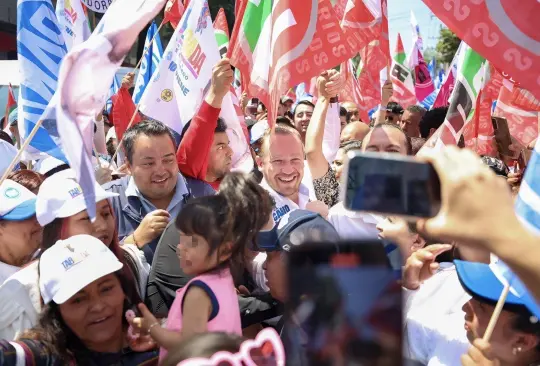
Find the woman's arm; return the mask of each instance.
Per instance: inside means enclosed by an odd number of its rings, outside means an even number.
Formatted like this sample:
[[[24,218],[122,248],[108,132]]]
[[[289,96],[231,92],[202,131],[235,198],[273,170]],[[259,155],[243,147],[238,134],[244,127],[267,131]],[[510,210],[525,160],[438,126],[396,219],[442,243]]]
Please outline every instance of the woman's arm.
[[[329,171],[329,165],[323,153],[323,141],[325,121],[329,105],[329,100],[324,96],[320,96],[317,101],[308,127],[306,133],[305,146],[307,162],[313,179],[317,179],[322,177]]]

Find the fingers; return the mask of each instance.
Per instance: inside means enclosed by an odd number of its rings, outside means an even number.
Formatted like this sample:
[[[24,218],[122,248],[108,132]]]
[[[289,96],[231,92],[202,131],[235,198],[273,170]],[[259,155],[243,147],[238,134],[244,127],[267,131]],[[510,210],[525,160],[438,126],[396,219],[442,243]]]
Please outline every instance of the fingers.
[[[159,209],[154,211],[153,211],[148,214],[148,215],[155,216],[170,217],[170,215],[168,211]]]
[[[146,318],[149,317],[154,317],[153,314],[152,314],[144,303],[139,303],[137,306],[139,310],[140,311],[142,316]]]
[[[452,249],[453,247],[452,245],[448,244],[433,244],[435,245],[430,245],[422,249],[429,252],[434,256],[436,257],[439,255]]]
[[[475,340],[474,340],[473,344],[474,348],[480,352],[483,356],[484,357],[489,360],[495,360],[490,343],[480,338]]]

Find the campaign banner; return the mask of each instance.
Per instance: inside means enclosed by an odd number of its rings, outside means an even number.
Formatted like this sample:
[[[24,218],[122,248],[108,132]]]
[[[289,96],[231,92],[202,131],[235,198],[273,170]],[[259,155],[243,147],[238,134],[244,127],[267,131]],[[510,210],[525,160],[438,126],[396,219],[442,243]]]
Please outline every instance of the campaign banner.
[[[91,33],[86,14],[81,3],[81,0],[57,0],[56,14],[61,31],[68,51],[73,47],[85,41],[89,37]]]
[[[114,0],[81,0],[84,4],[86,7],[95,12],[101,13],[105,13]]]

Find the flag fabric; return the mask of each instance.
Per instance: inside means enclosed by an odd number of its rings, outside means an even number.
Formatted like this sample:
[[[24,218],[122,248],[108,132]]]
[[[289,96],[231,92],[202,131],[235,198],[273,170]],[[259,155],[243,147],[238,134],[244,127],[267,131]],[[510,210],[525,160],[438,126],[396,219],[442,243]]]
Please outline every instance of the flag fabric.
[[[404,109],[417,103],[414,84],[413,74],[406,63],[406,56],[400,34],[398,32],[398,37],[396,49],[392,62],[390,73],[390,80],[392,81],[394,93],[391,99],[400,104]]]
[[[242,80],[240,70],[236,68],[234,72],[233,86],[236,94],[237,96],[241,96],[243,92],[244,89],[242,85]]]
[[[441,87],[437,93],[435,100],[432,105],[432,108],[444,107],[449,105],[450,98],[452,94],[454,88],[457,75],[458,64],[459,58],[466,46],[465,43],[461,42],[451,64],[445,79],[443,82]]]
[[[180,134],[188,121],[192,119],[202,103],[207,91],[210,87],[213,66],[220,60],[220,56],[207,1],[192,1],[187,8],[170,41],[158,70],[142,96],[140,103],[140,111],[150,117],[164,122],[168,127]],[[239,104],[236,108],[233,99],[238,103],[236,95],[229,93],[223,98],[220,116],[226,121],[233,154],[233,167],[249,165],[249,160],[244,154],[250,150],[244,135],[241,119],[238,112]],[[251,168],[253,162],[251,158]]]
[[[240,106],[239,100],[231,84],[231,90],[227,95],[230,99],[231,103],[223,103],[220,115],[227,123],[227,130],[226,132],[229,138],[229,143],[233,151],[231,171],[239,171],[245,173],[249,173],[253,170],[254,164],[253,158],[251,154],[249,132],[245,121],[244,114]]]
[[[185,9],[184,5],[182,4],[182,0],[169,0],[165,9],[163,23],[170,22],[173,29],[176,29],[184,13]]]
[[[409,56],[409,66],[411,70],[414,70],[414,80],[415,92],[417,100],[421,102],[432,93],[436,90],[435,89],[433,82],[428,66],[425,61],[423,55],[423,41],[420,32],[420,28],[413,11],[411,11],[411,21],[413,45],[411,53]]]
[[[410,21],[412,29],[413,39],[413,44],[417,46],[417,49],[421,52],[423,52],[423,40],[420,32],[420,28],[417,20],[413,11],[411,9],[411,16]]]
[[[518,195],[515,201],[515,210],[516,214],[520,220],[530,231],[536,235],[540,235],[540,179],[537,178],[540,176],[540,140],[538,140],[534,149],[523,178]],[[492,259],[490,267],[498,279],[505,285],[510,285],[510,292],[522,298],[526,298],[527,303],[536,307],[530,311],[536,314],[540,313],[540,307],[522,282],[503,261],[492,255]]]
[[[153,21],[150,26],[147,32],[143,54],[143,59],[141,63],[135,84],[133,96],[133,100],[137,105],[146,87],[150,81],[155,71],[157,70],[163,54],[163,50],[161,41],[155,21]]]
[[[539,114],[538,110],[526,108],[532,106],[528,105],[519,105],[519,94],[514,94],[514,89],[519,88],[513,85],[507,78],[505,81],[500,89],[497,100],[494,115],[499,117],[503,117],[507,119],[510,132],[512,136],[525,146],[529,145],[538,135],[538,118]]]
[[[89,37],[91,33],[85,9],[80,0],[58,0],[56,7],[56,14],[62,35],[68,51],[72,49],[75,46],[85,41]]]
[[[117,94],[120,88],[120,84],[116,75],[115,75],[109,89],[108,97],[105,105],[105,109],[108,114],[112,113],[111,112],[111,109],[113,105],[112,97]]]
[[[21,139],[25,140],[40,119],[45,120],[34,136],[22,157],[29,160],[43,158],[43,152],[65,162],[65,157],[59,146],[60,141],[55,120],[42,117],[57,87],[60,64],[66,53],[66,47],[50,0],[18,0],[17,11],[17,44],[18,60],[20,71],[20,82],[18,106],[18,125]]]
[[[428,68],[431,78],[435,80],[436,78],[436,62],[434,58],[428,63]]]
[[[13,85],[9,84],[8,89],[8,96],[5,111],[3,126],[1,126],[1,130],[7,129],[8,125],[9,115],[17,108],[17,104],[13,91],[12,86]]]
[[[236,22],[231,39],[229,51],[232,65],[240,69],[245,82],[249,87],[248,94],[258,96],[268,109],[268,121],[271,126],[275,121],[280,97],[291,87],[299,84],[319,75],[323,70],[327,70],[349,59],[355,51],[348,43],[329,0],[310,0],[306,1],[288,0],[263,0],[259,1],[245,1],[243,9],[239,9],[239,17]]]
[[[136,107],[128,90],[124,88],[120,88],[111,99],[112,108],[110,112],[109,119],[114,126],[115,131],[118,141],[122,140],[124,134],[136,110]],[[142,119],[138,112],[133,119],[132,126],[140,122]]]
[[[56,109],[57,125],[70,166],[76,173],[76,177],[84,193],[87,210],[91,219],[95,220],[95,193],[94,188],[95,180],[92,159],[94,124],[94,119],[105,103],[110,86],[117,70],[141,31],[157,14],[164,6],[165,0],[148,1],[142,0],[116,0],[109,8],[94,32],[88,40],[73,49],[63,60],[59,75]]]
[[[369,118],[368,111],[370,110],[365,108],[365,105],[361,91],[360,84],[358,80],[355,76],[352,63],[352,60],[348,60],[345,64],[342,64],[341,69],[341,76],[344,80],[344,86],[342,90],[339,94],[339,98],[340,102],[348,102],[346,101],[354,102],[357,106],[359,110],[360,118],[364,123],[369,123]]]
[[[229,45],[229,30],[225,13],[223,8],[220,8],[214,22],[214,28],[216,39],[218,45],[220,56],[223,57],[227,54],[227,52]]]
[[[500,0],[496,1],[486,0],[463,0],[451,4],[438,0],[423,0],[436,16],[460,38],[493,64],[497,68],[507,73],[535,96],[540,99],[540,39],[538,35],[538,28],[539,4],[537,0]]]
[[[445,145],[457,145],[460,139],[464,129],[474,116],[476,109],[477,98],[489,74],[489,65],[485,59],[468,46],[466,46],[459,56],[456,84],[450,98],[450,105],[444,122],[437,131],[424,146],[440,148]]]
[[[341,26],[347,36],[347,40],[352,46],[355,51],[359,51],[372,41],[378,39],[382,31],[382,12],[379,10],[372,12],[363,0],[348,0],[345,7],[343,15],[341,19]]]

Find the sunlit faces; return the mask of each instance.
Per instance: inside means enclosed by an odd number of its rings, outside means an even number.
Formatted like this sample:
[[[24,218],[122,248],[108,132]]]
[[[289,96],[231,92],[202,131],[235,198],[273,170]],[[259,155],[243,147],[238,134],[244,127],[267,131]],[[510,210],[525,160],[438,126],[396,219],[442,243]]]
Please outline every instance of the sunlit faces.
[[[419,236],[419,234],[411,232],[407,223],[404,219],[394,216],[390,216],[378,223],[376,227],[379,232],[379,238],[391,241],[396,244],[400,248],[403,260],[405,260],[414,252],[424,247],[425,245],[425,240]]]
[[[221,263],[225,262],[229,258],[231,253],[229,248],[226,245],[222,246],[211,253],[209,244],[202,236],[196,235],[187,235],[181,232],[180,235],[180,242],[177,246],[176,252],[179,259],[180,265],[185,274],[190,275],[197,275],[208,271],[217,267]]]
[[[16,266],[21,266],[29,262],[41,244],[43,235],[43,229],[39,224],[35,216],[29,219],[21,221],[10,221],[4,220],[0,221],[0,257],[3,262]]]
[[[362,143],[362,151],[377,152],[398,153],[403,155],[407,155],[407,139],[404,133],[395,127],[389,126],[385,126],[372,129],[364,139]]]
[[[286,264],[283,252],[279,251],[269,252],[268,251],[266,260],[263,265],[263,267],[267,281],[266,285],[269,287],[271,295],[276,299],[283,302],[287,300],[287,283]]]
[[[349,117],[350,115],[350,122],[360,121],[359,114],[359,110],[355,103],[351,102],[346,102],[341,104],[347,111]]]
[[[265,179],[272,189],[284,196],[289,197],[294,200],[294,196],[298,195],[299,187],[303,178],[304,170],[304,151],[302,143],[297,135],[289,134],[274,134],[269,136],[268,141],[265,141],[266,146],[263,146],[263,155],[257,160]]]
[[[336,179],[339,181],[341,179],[341,175],[344,168],[344,164],[346,156],[345,150],[343,149],[339,149],[336,155],[336,157],[332,165],[333,170],[334,168]]]
[[[140,192],[148,199],[162,199],[173,196],[177,181],[178,169],[178,165],[176,161],[176,153],[174,144],[170,136],[166,134],[158,136],[148,136],[143,134],[138,136],[134,144],[132,163],[128,162],[128,166],[132,176]]]
[[[218,180],[224,177],[231,169],[233,152],[229,144],[230,142],[226,132],[215,133],[209,155],[207,173],[207,181],[213,181]]]
[[[314,107],[311,105],[303,104],[299,104],[296,108],[294,112],[294,123],[295,127],[301,134],[304,139],[304,137],[306,132],[311,118],[313,113]]]
[[[538,336],[518,331],[514,327],[518,315],[509,311],[503,310],[500,314],[490,340],[491,348],[493,352],[493,356],[507,364],[530,364],[527,362],[522,363],[516,362],[516,358],[534,350],[537,346],[539,342]],[[475,339],[482,338],[486,330],[494,310],[495,306],[473,298],[462,307],[465,313],[464,324],[468,340],[472,343]],[[514,354],[513,349],[520,347],[520,354]]]
[[[422,118],[421,113],[416,112],[412,112],[408,110],[405,110],[399,123],[400,127],[406,132],[409,137],[420,137],[419,124]]]
[[[121,344],[123,328],[123,324],[124,304],[125,296],[118,277],[114,274],[110,274],[99,279],[88,285],[65,302],[59,306],[60,313],[65,323],[89,350],[100,352],[110,352],[114,351],[114,345],[119,344],[121,350]]]
[[[76,235],[85,234],[94,236],[103,242],[106,246],[110,246],[115,234],[115,221],[110,208],[109,204],[107,200],[101,200],[96,205],[96,219],[94,223],[91,222],[86,210],[64,219],[62,230],[63,238],[68,238]]]

